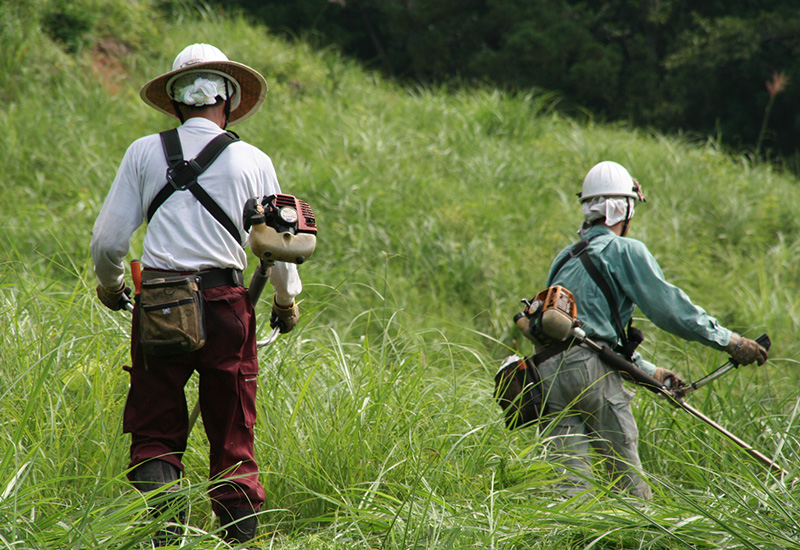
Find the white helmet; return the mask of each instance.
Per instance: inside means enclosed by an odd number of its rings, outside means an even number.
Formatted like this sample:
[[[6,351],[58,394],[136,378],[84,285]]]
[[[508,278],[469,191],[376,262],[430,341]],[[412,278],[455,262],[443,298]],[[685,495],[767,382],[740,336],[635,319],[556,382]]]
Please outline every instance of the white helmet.
[[[604,161],[595,165],[587,174],[583,182],[582,190],[579,196],[583,201],[599,196],[612,197],[631,197],[640,201],[645,202],[640,185],[628,172],[624,167],[614,161]]]

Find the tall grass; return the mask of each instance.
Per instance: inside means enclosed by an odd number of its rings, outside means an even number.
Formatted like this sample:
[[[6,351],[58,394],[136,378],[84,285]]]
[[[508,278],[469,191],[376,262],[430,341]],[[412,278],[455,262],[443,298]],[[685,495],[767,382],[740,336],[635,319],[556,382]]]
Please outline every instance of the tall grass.
[[[256,449],[268,498],[257,541],[264,548],[304,549],[517,548],[797,548],[797,488],[779,482],[739,449],[701,422],[642,391],[634,400],[645,470],[656,496],[646,505],[611,492],[612,480],[599,476],[594,498],[564,500],[550,490],[557,474],[548,460],[541,431],[507,432],[490,393],[497,362],[512,350],[531,352],[510,321],[520,302],[540,290],[553,255],[573,240],[581,217],[574,196],[587,169],[602,158],[623,162],[644,185],[649,201],[637,209],[632,235],[645,241],[673,280],[726,325],[753,337],[768,331],[774,343],[767,367],[740,369],[690,396],[692,404],[796,474],[798,459],[798,267],[797,181],[704,144],[566,118],[556,112],[557,98],[540,92],[516,98],[491,90],[398,89],[330,52],[281,41],[244,20],[186,4],[145,31],[138,19],[130,24],[146,37],[119,60],[125,69],[112,91],[92,71],[91,47],[72,55],[37,31],[38,11],[2,4],[1,88],[9,100],[0,117],[3,154],[0,183],[0,548],[142,548],[161,524],[149,521],[141,498],[126,482],[128,436],[121,433],[121,411],[126,397],[129,317],[105,310],[96,299],[88,251],[91,227],[126,146],[138,136],[163,129],[169,122],[137,100],[138,85],[168,69],[175,53],[199,37],[264,72],[271,88],[263,110],[236,130],[273,157],[284,190],[309,201],[319,218],[319,249],[301,269],[304,285],[301,326],[263,351]],[[181,490],[190,503],[186,548],[223,548],[206,497],[207,447],[201,421],[191,434]],[[645,356],[693,380],[725,361],[722,354],[672,337],[643,320]],[[135,235],[131,257],[140,252],[141,230]],[[49,3],[41,0],[33,6],[46,13]],[[148,4],[132,3],[132,14]],[[186,392],[194,400],[194,380]]]

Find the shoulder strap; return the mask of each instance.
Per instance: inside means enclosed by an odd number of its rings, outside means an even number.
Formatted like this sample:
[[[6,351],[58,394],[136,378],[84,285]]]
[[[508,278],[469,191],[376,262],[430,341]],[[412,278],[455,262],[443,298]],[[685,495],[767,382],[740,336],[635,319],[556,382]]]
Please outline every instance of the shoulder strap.
[[[177,128],[160,133],[163,148],[168,165],[167,178],[167,183],[159,192],[149,206],[147,213],[148,223],[152,218],[156,211],[175,191],[189,190],[209,212],[231,235],[241,245],[240,233],[230,218],[205,190],[197,182],[197,177],[210,166],[228,145],[239,140],[238,136],[232,132],[225,132],[212,139],[194,159],[188,161],[184,160]]]
[[[611,311],[616,329],[624,347],[628,343],[626,334],[619,315],[619,311],[611,289],[605,279],[588,254],[581,254],[580,258],[585,268],[605,296]]]
[[[167,162],[169,167],[171,167],[184,160],[179,134],[177,128],[176,128],[159,133]]]
[[[563,257],[556,267],[551,278],[555,278],[556,275],[570,259],[580,255],[588,248],[589,240],[582,239],[572,247],[567,255]]]
[[[206,209],[229,233],[241,247],[242,242],[237,228],[230,218],[205,190],[199,185],[192,185],[189,189],[198,200]]]
[[[177,129],[173,129],[159,133],[168,166],[168,175],[171,168],[184,160],[182,149],[178,134]],[[176,189],[169,181],[158,193],[150,204],[147,211],[147,221],[150,222],[156,211],[176,190]]]
[[[553,273],[553,278],[568,261],[575,257],[579,257],[584,267],[601,291],[606,299],[612,314],[615,327],[624,347],[629,343],[619,315],[619,310],[610,287],[602,274],[586,252],[591,239],[583,239],[574,245],[569,252],[559,263],[556,267]]]

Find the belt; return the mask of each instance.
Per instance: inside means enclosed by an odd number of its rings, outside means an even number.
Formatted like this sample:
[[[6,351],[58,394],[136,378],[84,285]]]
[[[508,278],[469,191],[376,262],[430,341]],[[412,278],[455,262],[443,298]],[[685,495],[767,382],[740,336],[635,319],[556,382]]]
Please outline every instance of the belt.
[[[199,289],[208,289],[223,286],[244,286],[244,279],[242,271],[234,268],[218,268],[196,272],[186,271],[172,271],[153,268],[145,268],[143,271],[143,279],[145,280],[172,275],[189,275],[197,277]]]
[[[232,268],[225,269],[215,269],[197,272],[195,273],[199,279],[199,285],[202,290],[223,286],[244,287],[244,279],[242,271]]]
[[[550,346],[545,347],[533,355],[533,361],[536,366],[560,353],[564,352],[573,344],[574,340],[572,338],[567,340],[558,342]]]

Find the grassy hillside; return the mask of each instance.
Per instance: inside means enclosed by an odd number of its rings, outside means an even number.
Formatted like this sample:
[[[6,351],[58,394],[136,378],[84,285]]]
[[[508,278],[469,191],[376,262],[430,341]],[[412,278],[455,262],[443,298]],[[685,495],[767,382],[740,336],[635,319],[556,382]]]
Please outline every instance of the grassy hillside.
[[[0,112],[0,193],[0,546],[10,548],[136,548],[156,528],[144,520],[142,501],[125,481],[128,437],[120,432],[126,380],[128,317],[105,309],[95,297],[88,249],[91,228],[125,149],[135,138],[170,127],[170,121],[138,100],[139,86],[170,68],[174,55],[190,42],[206,41],[265,74],[271,90],[260,113],[234,129],[272,157],[284,190],[310,202],[319,220],[318,250],[301,271],[305,286],[300,327],[263,352],[256,445],[270,510],[263,515],[260,542],[264,549],[438,548],[799,548],[797,489],[780,485],[760,466],[714,431],[640,390],[635,403],[643,458],[657,497],[644,509],[607,491],[602,479],[597,501],[559,501],[548,490],[554,477],[537,432],[507,433],[491,395],[493,371],[509,350],[531,351],[511,322],[521,299],[540,291],[553,254],[574,240],[581,213],[575,196],[585,173],[595,162],[608,158],[626,165],[644,186],[649,200],[637,210],[631,235],[647,243],[669,278],[727,326],[753,337],[767,331],[775,344],[767,367],[741,369],[691,396],[692,404],[795,473],[797,468],[798,378],[800,200],[797,180],[716,150],[713,142],[699,143],[565,118],[557,113],[557,98],[537,93],[513,98],[488,89],[459,92],[399,89],[332,53],[284,42],[239,18],[185,5],[160,16],[149,2],[31,0],[21,5],[0,1],[0,86],[6,105]],[[199,428],[190,437],[185,491],[192,505],[186,548],[221,548],[204,494],[207,444]],[[721,354],[663,333],[642,319],[645,356],[693,380],[725,361]],[[53,16],[87,18],[85,31],[53,40]],[[262,330],[267,333],[265,304],[260,305]],[[140,254],[140,230],[130,257]]]

